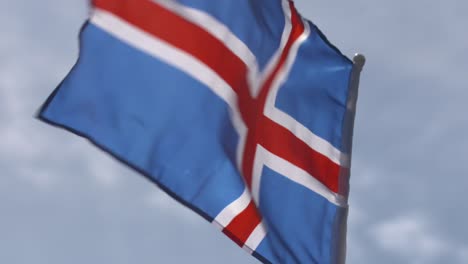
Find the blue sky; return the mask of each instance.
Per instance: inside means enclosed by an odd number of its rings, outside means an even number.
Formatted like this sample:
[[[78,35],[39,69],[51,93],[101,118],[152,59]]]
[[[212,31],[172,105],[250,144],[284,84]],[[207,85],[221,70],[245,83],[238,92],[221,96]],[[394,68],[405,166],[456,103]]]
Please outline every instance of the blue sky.
[[[343,52],[350,56],[359,50],[369,58],[362,76],[355,132],[351,187],[348,241],[349,248],[348,263],[422,263],[468,263],[468,207],[463,197],[468,187],[468,116],[465,109],[468,96],[468,37],[466,33],[468,2],[462,0],[368,1],[317,1],[295,0],[303,15],[314,21]],[[0,0],[0,121],[0,263],[257,263],[205,221],[169,198],[149,182],[102,153],[82,139],[39,122],[32,118],[38,107],[66,74],[75,61],[78,53],[77,33],[87,14],[86,1],[30,0]]]

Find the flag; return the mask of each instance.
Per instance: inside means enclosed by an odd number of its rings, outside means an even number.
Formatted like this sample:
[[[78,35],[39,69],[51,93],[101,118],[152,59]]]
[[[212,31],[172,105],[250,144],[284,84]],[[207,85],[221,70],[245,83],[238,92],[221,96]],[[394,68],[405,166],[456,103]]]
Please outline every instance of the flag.
[[[76,64],[39,111],[39,119],[80,135],[151,180],[173,197],[212,223],[243,249],[265,263],[343,263],[346,228],[347,203],[352,132],[356,95],[353,89],[354,64],[330,44],[316,26],[299,14],[292,1],[284,0],[93,0],[91,13],[80,34],[80,55]]]

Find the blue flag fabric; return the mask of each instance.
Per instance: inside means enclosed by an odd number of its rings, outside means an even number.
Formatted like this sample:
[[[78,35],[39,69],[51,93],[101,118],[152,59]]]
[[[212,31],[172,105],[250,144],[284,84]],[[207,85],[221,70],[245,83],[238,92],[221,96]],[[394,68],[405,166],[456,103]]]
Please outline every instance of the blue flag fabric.
[[[292,1],[282,0],[266,1],[227,0],[219,1],[197,0],[95,0],[92,4],[92,12],[80,35],[80,56],[75,66],[42,107],[39,116],[44,121],[71,131],[87,139],[157,184],[173,197],[211,222],[246,251],[266,263],[342,263],[344,258],[350,155],[349,140],[353,129],[346,123],[357,99],[350,95],[350,80],[353,64],[325,39],[319,30],[297,12]]]

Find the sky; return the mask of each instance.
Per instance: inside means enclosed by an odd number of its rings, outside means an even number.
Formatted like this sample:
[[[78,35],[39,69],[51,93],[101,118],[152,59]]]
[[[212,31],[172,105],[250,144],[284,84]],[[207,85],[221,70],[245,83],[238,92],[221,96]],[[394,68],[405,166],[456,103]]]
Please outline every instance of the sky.
[[[351,185],[348,239],[348,263],[399,263],[422,264],[468,263],[468,206],[463,197],[468,188],[468,115],[465,110],[468,97],[468,36],[466,32],[468,5],[466,0],[323,1],[295,0],[296,4],[303,15],[317,24],[333,43],[350,57],[357,52],[366,54],[367,63],[362,74],[355,130]],[[35,112],[73,65],[78,55],[77,34],[88,13],[86,0],[0,0],[0,182],[0,263],[34,263],[38,264],[81,263],[258,263],[199,216],[178,204],[145,179],[101,152],[83,139],[34,119]]]

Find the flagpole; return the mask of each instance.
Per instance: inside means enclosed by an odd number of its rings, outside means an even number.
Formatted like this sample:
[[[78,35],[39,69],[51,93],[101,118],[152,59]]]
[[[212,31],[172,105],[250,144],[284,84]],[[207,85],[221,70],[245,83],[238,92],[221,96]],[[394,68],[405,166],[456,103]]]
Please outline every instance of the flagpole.
[[[356,53],[353,59],[354,64],[359,66],[359,67],[361,71],[366,61],[366,59],[364,55],[359,53]]]
[[[343,136],[343,146],[348,154],[349,152],[349,161],[351,165],[352,146],[353,136],[354,124],[360,79],[360,76],[366,61],[365,55],[356,53],[353,59],[353,66],[350,78],[347,105],[347,109],[343,126],[344,135]],[[336,262],[338,264],[345,264],[346,260],[347,245],[346,244],[348,208],[346,208],[338,228],[341,235],[341,239],[339,239],[338,252]],[[342,188],[344,196],[348,197],[349,189],[349,170],[343,170],[344,175],[340,175],[340,188]]]
[[[345,138],[345,142],[343,142],[347,152],[351,154],[353,137],[355,114],[356,116],[356,108],[359,90],[360,76],[366,61],[365,55],[358,53],[357,52],[353,58],[353,68],[351,74],[349,86],[349,90],[347,106],[347,118],[344,130],[349,133]]]

